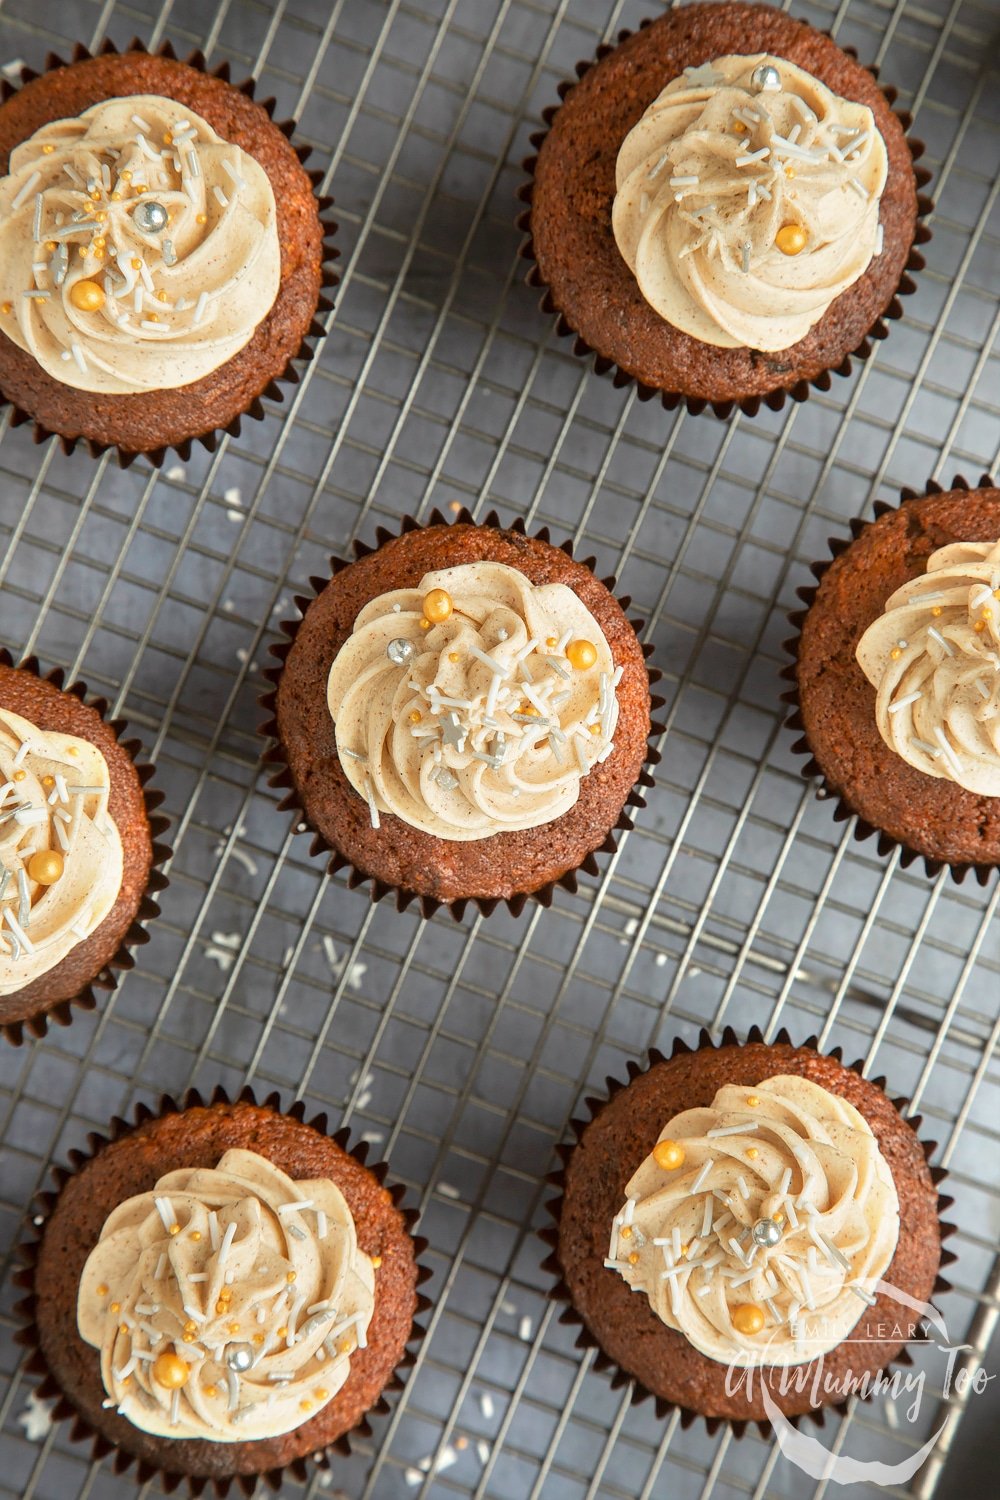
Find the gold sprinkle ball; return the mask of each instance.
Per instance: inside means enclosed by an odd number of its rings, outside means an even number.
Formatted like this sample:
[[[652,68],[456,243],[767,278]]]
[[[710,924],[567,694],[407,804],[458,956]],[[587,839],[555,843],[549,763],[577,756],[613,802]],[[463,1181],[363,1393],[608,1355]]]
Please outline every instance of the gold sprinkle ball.
[[[258,1345],[265,1343],[265,1335],[261,1333],[253,1334],[252,1342]]]
[[[759,1096],[751,1095],[746,1097],[746,1103],[748,1107],[755,1108],[759,1106],[760,1102]]]
[[[233,1322],[227,1325],[228,1331],[231,1335],[237,1335],[240,1331],[240,1324],[237,1322]]]
[[[63,855],[56,849],[37,849],[28,861],[28,877],[41,885],[55,885],[64,867]]]
[[[633,1228],[629,1225],[624,1225],[619,1232],[621,1238],[631,1238],[633,1233]]]
[[[122,197],[121,193],[117,191],[113,191],[110,196],[111,201],[115,201],[116,202],[121,201]]]
[[[745,1336],[752,1336],[758,1333],[763,1329],[765,1322],[765,1316],[763,1310],[754,1303],[737,1305],[732,1314],[732,1323],[735,1330]]]
[[[121,1304],[117,1301],[112,1301],[109,1306],[109,1310],[113,1313],[116,1313],[120,1311]]]
[[[588,669],[594,665],[597,659],[597,649],[591,641],[584,639],[569,641],[565,654],[570,664],[574,669],[582,671]]]
[[[682,1165],[685,1159],[685,1149],[677,1142],[669,1139],[660,1141],[653,1147],[653,1155],[657,1165],[665,1170],[673,1170]]]
[[[4,315],[9,315],[13,310],[13,305],[10,301],[5,301],[0,309]]]
[[[217,1396],[218,1392],[218,1388],[213,1384],[208,1384],[202,1387],[203,1394],[208,1398],[213,1398]]]
[[[202,1236],[201,1232],[197,1230],[193,1230],[190,1235],[190,1237],[193,1241],[197,1242],[201,1240]]]
[[[173,145],[173,137],[172,133],[168,132],[163,135],[163,141],[165,145]]]
[[[745,123],[739,120],[733,122],[732,128],[735,134],[741,135],[747,133],[748,128]]]
[[[277,1329],[277,1337],[281,1338],[285,1338],[288,1333],[288,1329],[286,1325],[283,1325]]]
[[[107,1295],[109,1288],[107,1284],[101,1283],[96,1289],[96,1294],[101,1297]]]
[[[382,1264],[382,1257],[378,1255],[373,1257],[371,1262],[374,1269],[379,1269]]]
[[[184,1333],[182,1336],[182,1341],[186,1343],[194,1343],[196,1336],[194,1333]]]
[[[188,1382],[190,1371],[189,1363],[174,1351],[164,1351],[153,1360],[152,1373],[154,1380],[166,1389],[178,1389]]]
[[[320,1401],[325,1401],[329,1399],[329,1391],[325,1388],[318,1388],[315,1392],[316,1398]]]
[[[157,300],[161,302],[167,302],[167,295],[166,291],[162,289],[156,293]]]
[[[184,1325],[184,1332],[193,1333],[197,1331],[197,1324],[192,1320],[187,1320]]]
[[[931,610],[931,614],[935,617],[939,617],[943,612],[942,606],[938,605],[934,605]]]
[[[180,1233],[181,1227],[179,1223],[175,1223],[170,1226],[168,1233],[172,1236],[174,1236]]]
[[[785,1218],[784,1213],[780,1211],[774,1214],[774,1221],[779,1224],[784,1222]]]
[[[890,650],[890,658],[893,660],[898,660],[902,655],[901,648],[895,647]]]
[[[196,216],[196,222],[199,224],[204,224],[208,222],[208,217],[205,213],[201,213]]]
[[[450,595],[443,589],[437,588],[431,590],[425,597],[422,604],[424,616],[432,623],[440,623],[448,619],[453,611],[453,605]]]
[[[808,240],[807,231],[799,224],[786,224],[779,229],[775,237],[775,244],[779,251],[787,256],[796,256],[806,247]]]
[[[131,260],[131,267],[136,270],[141,270],[143,262],[140,258],[136,257]]]
[[[23,781],[26,777],[26,771],[19,769],[13,772],[13,780],[17,782]]]
[[[976,633],[981,633],[985,631],[986,627],[986,621],[980,620],[975,623],[973,628]]]
[[[294,1270],[290,1270],[286,1275],[286,1282],[290,1284],[294,1282],[297,1278],[297,1274]]]
[[[124,1335],[129,1334],[129,1325],[123,1322],[119,1326],[119,1332]]]
[[[746,1153],[748,1159],[755,1160],[759,1157],[759,1150],[755,1147],[749,1147]]]
[[[412,724],[417,724],[421,722],[422,716],[419,710],[412,710],[409,715],[409,722]]]
[[[143,194],[146,190],[145,185],[140,184],[134,186],[134,192],[139,195]]]
[[[55,149],[53,145],[49,144],[45,144],[42,148],[42,152],[47,155],[53,153]]]
[[[311,1411],[313,1404],[309,1399],[302,1399],[300,1402],[300,1409],[304,1411]]]
[[[41,778],[41,785],[47,789],[51,789],[55,784],[54,777],[50,775],[46,775]]]
[[[640,1256],[638,1251],[632,1251],[628,1256],[628,1260],[629,1264],[634,1265],[639,1264]]]
[[[460,653],[456,652],[450,652],[448,655],[448,660],[453,663],[459,662],[460,658]]]
[[[340,1353],[348,1353],[352,1352],[355,1346],[353,1340],[349,1338],[344,1338],[338,1346]]]
[[[421,618],[419,622],[419,628],[424,631],[431,629],[431,621],[425,618]]]
[[[46,247],[47,251],[52,252],[57,249],[57,241],[46,241]]]

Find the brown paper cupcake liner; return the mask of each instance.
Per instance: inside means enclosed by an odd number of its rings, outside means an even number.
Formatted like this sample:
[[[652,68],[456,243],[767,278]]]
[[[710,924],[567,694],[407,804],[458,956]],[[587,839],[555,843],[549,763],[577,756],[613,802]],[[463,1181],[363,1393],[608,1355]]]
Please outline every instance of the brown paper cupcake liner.
[[[607,1104],[650,1068],[683,1053],[742,1046],[735,1029],[726,1025],[717,1044],[707,1029],[701,1027],[697,1045],[692,1047],[677,1036],[669,1054],[652,1047],[641,1062],[629,1061],[625,1081],[609,1076],[605,1080],[606,1095],[584,1098],[588,1118],[571,1120],[574,1141],[556,1147],[562,1166],[548,1175],[547,1181],[557,1192],[545,1205],[555,1224],[540,1231],[540,1237],[552,1250],[540,1265],[557,1280],[548,1293],[549,1299],[562,1306],[558,1322],[578,1329],[575,1348],[596,1351],[592,1368],[609,1374],[612,1390],[631,1388],[631,1402],[636,1405],[652,1400],[657,1421],[661,1422],[676,1410],[683,1431],[702,1421],[710,1436],[726,1427],[739,1439],[752,1427],[766,1440],[773,1433],[770,1421],[726,1419],[670,1402],[652,1391],[607,1355],[574,1306],[558,1256],[558,1227],[561,1214],[566,1165],[586,1130]],[[783,1026],[769,1041],[758,1025],[752,1025],[747,1032],[746,1043],[798,1046],[819,1051],[819,1038],[814,1035],[796,1044]],[[956,1233],[956,1225],[940,1221],[940,1237],[942,1245],[938,1272],[930,1295],[951,1291],[951,1283],[941,1275],[941,1270],[958,1259],[955,1253],[943,1247],[943,1242]],[[808,1419],[823,1428],[827,1415],[843,1416],[854,1397],[785,1418],[795,1428]],[[936,1188],[948,1175],[944,1168],[929,1164],[938,1142],[927,1142],[917,1137]],[[864,1078],[864,1060],[844,1065],[841,1047],[819,1054],[834,1059]],[[914,1364],[906,1345],[883,1369]],[[906,1097],[886,1097],[901,1116],[911,1103]],[[936,1201],[939,1215],[951,1207],[955,1198],[939,1193]],[[923,1116],[915,1115],[905,1121],[916,1135]],[[878,1077],[867,1081],[885,1092],[886,1078]],[[925,1342],[917,1335],[909,1343]],[[871,1400],[871,1393],[860,1399]]]
[[[928,878],[935,878],[945,867],[954,881],[960,885],[971,871],[980,885],[985,886],[997,871],[997,865],[966,862],[951,863],[929,857],[899,841],[861,816],[845,797],[830,784],[814,756],[805,734],[797,678],[798,647],[802,625],[817,594],[820,582],[831,565],[871,523],[859,518],[849,521],[850,537],[828,537],[829,560],[813,563],[810,570],[817,581],[815,585],[799,587],[796,592],[805,607],[786,616],[796,633],[782,644],[791,661],[781,671],[781,677],[792,685],[780,699],[792,707],[784,725],[799,735],[790,748],[805,759],[800,769],[804,779],[816,785],[818,795],[833,799],[833,819],[839,823],[855,818],[852,835],[859,843],[875,836],[878,855],[887,856],[897,847],[900,851],[900,864],[904,869],[921,859]],[[930,478],[921,492],[906,487],[900,493],[900,505],[952,490],[965,490],[993,486],[995,482],[989,474],[983,474],[975,486],[958,474],[947,487]],[[897,508],[888,502],[878,501],[873,504],[874,519]]]
[[[9,408],[11,427],[32,423],[34,441],[39,444],[54,436],[67,456],[80,444],[94,459],[113,451],[120,468],[125,469],[142,456],[158,469],[171,451],[188,461],[195,443],[214,454],[222,434],[239,437],[244,416],[260,421],[266,417],[263,398],[284,402],[283,386],[299,384],[301,376],[300,368],[314,360],[317,342],[327,334],[317,315],[333,310],[334,302],[321,293],[312,320],[296,354],[288,362],[282,372],[268,381],[246,409],[235,416],[230,423],[151,450],[126,450],[117,445],[100,443],[81,435],[71,438],[46,427],[30,413],[0,395],[0,411]],[[138,52],[177,61],[230,84],[231,66],[227,60],[210,69],[200,48],[181,58],[168,39],[152,49],[136,36],[121,49],[107,38],[94,53],[81,43],[75,44],[68,62],[53,51],[47,54],[41,73],[25,65],[20,71],[21,86],[48,72],[97,57]],[[320,221],[324,230],[321,288],[334,288],[340,279],[334,265],[341,252],[333,245],[338,225],[329,212],[334,202],[333,197],[316,195],[324,177],[322,172],[307,172],[314,191]],[[256,80],[249,78],[232,86],[257,103],[290,142],[298,123],[294,120],[274,121],[275,98],[255,99]],[[20,87],[4,78],[0,80],[0,105],[14,95]],[[312,153],[312,147],[294,145],[295,153],[303,167]]]
[[[596,374],[610,375],[616,388],[635,386],[637,398],[644,402],[658,396],[667,412],[683,405],[690,414],[700,414],[710,409],[717,418],[728,419],[737,409],[749,417],[757,415],[762,405],[775,412],[782,410],[788,399],[800,404],[810,396],[812,387],[824,393],[832,388],[832,375],[848,376],[852,373],[854,360],[865,361],[872,353],[874,343],[889,337],[888,322],[903,316],[901,297],[914,293],[917,284],[909,273],[922,270],[927,262],[917,247],[927,243],[933,234],[924,221],[933,211],[934,201],[922,191],[917,192],[917,220],[909,254],[895,291],[858,346],[846,354],[839,365],[824,370],[810,379],[802,378],[790,387],[778,386],[767,393],[719,401],[689,396],[682,391],[670,392],[647,384],[589,345],[575,329],[559,307],[537,264],[531,230],[531,207],[538,154],[565,97],[590,70],[634,34],[629,28],[618,32],[615,44],[600,44],[593,58],[576,63],[575,76],[558,84],[559,104],[547,106],[541,113],[545,129],[531,134],[530,141],[534,154],[521,161],[528,180],[518,189],[517,198],[529,206],[516,217],[515,223],[527,236],[518,250],[521,258],[531,263],[524,279],[528,286],[543,290],[538,309],[554,318],[555,331],[559,337],[573,337],[573,354],[592,361]],[[933,176],[926,167],[915,165],[926,149],[923,142],[909,135],[913,117],[909,111],[892,110],[905,134],[918,190],[927,186]],[[890,107],[898,96],[898,89],[891,85],[878,85]],[[849,45],[839,49],[857,61],[857,49]],[[877,82],[880,68],[874,64],[865,68]],[[646,30],[653,22],[649,17],[638,24],[637,31]]]
[[[626,809],[647,806],[641,791],[655,785],[652,769],[662,759],[654,744],[666,728],[651,718],[644,765],[616,823],[603,842],[586,856],[580,865],[531,892],[519,893],[508,899],[471,897],[446,902],[391,884],[357,868],[314,828],[310,855],[330,852],[329,876],[348,869],[347,885],[351,890],[369,884],[373,903],[392,895],[400,912],[417,902],[421,917],[428,919],[444,908],[458,922],[470,905],[484,916],[490,916],[502,903],[513,916],[520,916],[529,899],[548,909],[558,886],[574,894],[579,888],[578,873],[599,876],[598,854],[615,854],[619,843],[617,833],[633,829],[634,821]],[[262,675],[273,685],[258,701],[269,716],[258,731],[272,741],[262,757],[265,766],[278,768],[268,774],[268,784],[286,792],[278,804],[279,811],[293,810],[300,821],[312,827],[298,797],[279,736],[276,714],[277,684],[307,608],[337,574],[356,560],[373,552],[398,535],[425,528],[409,514],[402,518],[398,533],[378,526],[374,548],[356,539],[353,544],[354,560],[331,556],[329,577],[310,577],[311,595],[297,595],[293,601],[299,612],[298,620],[282,621],[279,628],[289,639],[268,648],[280,665],[265,669]],[[524,520],[518,518],[506,527],[494,510],[480,522],[464,507],[449,519],[436,508],[431,511],[426,526],[466,524],[506,529],[527,536]],[[651,687],[663,677],[661,671],[646,665]],[[628,621],[638,638],[646,622],[638,617]],[[651,714],[663,706],[665,699],[651,693]],[[555,545],[572,559],[573,543],[567,540]],[[651,643],[639,641],[646,663],[654,651]],[[631,596],[615,595],[626,615],[631,603]],[[548,527],[531,534],[536,539],[550,543]],[[600,580],[613,595],[616,579],[612,576]],[[583,559],[583,565],[594,571],[596,558]]]
[[[405,1373],[413,1367],[426,1329],[415,1320],[432,1306],[429,1297],[417,1290],[414,1321],[403,1355],[379,1397],[358,1424],[326,1448],[297,1458],[278,1468],[212,1478],[167,1469],[119,1448],[79,1412],[50,1370],[40,1345],[36,1321],[35,1272],[46,1223],[67,1181],[106,1147],[149,1120],[207,1105],[245,1103],[261,1106],[304,1124],[331,1139],[383,1186],[388,1172],[387,1163],[368,1164],[368,1142],[351,1143],[351,1132],[346,1126],[330,1135],[325,1112],[306,1119],[306,1103],[298,1100],[285,1110],[276,1091],[259,1101],[251,1087],[244,1087],[235,1098],[218,1085],[207,1100],[197,1089],[191,1089],[178,1100],[163,1094],[156,1108],[137,1104],[131,1122],[118,1116],[111,1118],[107,1134],[90,1132],[86,1151],[72,1150],[68,1153],[69,1167],[53,1166],[54,1191],[39,1192],[35,1199],[35,1221],[16,1251],[24,1267],[14,1273],[13,1282],[28,1294],[13,1309],[22,1326],[13,1337],[28,1351],[23,1368],[29,1374],[42,1377],[35,1391],[40,1400],[54,1399],[53,1421],[72,1419],[70,1439],[89,1445],[94,1462],[114,1453],[112,1472],[121,1475],[135,1466],[135,1480],[142,1485],[155,1478],[168,1495],[185,1483],[191,1495],[200,1496],[210,1485],[217,1496],[225,1496],[233,1486],[251,1497],[260,1481],[276,1492],[287,1477],[306,1484],[315,1470],[330,1469],[332,1454],[349,1455],[356,1440],[368,1440],[372,1435],[369,1417],[386,1415],[391,1409],[389,1398],[406,1385]],[[407,1190],[399,1183],[385,1188],[402,1216],[414,1249],[417,1289],[432,1276],[431,1268],[420,1260],[429,1245],[425,1237],[413,1234],[419,1215],[415,1208],[399,1208]]]
[[[172,848],[161,840],[171,821],[155,811],[164,802],[164,794],[148,784],[155,774],[155,766],[138,759],[144,750],[139,740],[126,738],[129,727],[126,720],[107,718],[108,701],[102,697],[90,696],[85,682],[78,681],[65,685],[65,672],[59,667],[43,674],[37,658],[32,655],[17,663],[5,648],[0,647],[0,665],[29,673],[76,697],[99,714],[133,762],[141,786],[152,846],[152,858],[145,892],[133,919],[116,953],[78,994],[26,1018],[0,1023],[0,1032],[11,1044],[20,1045],[28,1036],[40,1038],[46,1034],[50,1023],[66,1027],[72,1022],[75,1010],[93,1011],[99,1002],[95,991],[110,992],[117,988],[116,973],[128,971],[136,965],[132,950],[150,941],[145,925],[159,915],[160,907],[153,895],[167,888],[169,881],[162,868],[172,855]]]

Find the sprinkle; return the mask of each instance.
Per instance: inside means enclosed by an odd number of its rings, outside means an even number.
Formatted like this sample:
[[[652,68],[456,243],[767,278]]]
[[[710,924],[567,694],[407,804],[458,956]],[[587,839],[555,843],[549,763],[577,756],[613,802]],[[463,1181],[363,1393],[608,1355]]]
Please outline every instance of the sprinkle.
[[[777,1188],[777,1192],[780,1197],[784,1197],[787,1193],[790,1185],[792,1173],[791,1167],[786,1167],[783,1173]]]
[[[794,1204],[791,1199],[787,1199],[785,1203],[785,1208],[790,1226],[794,1230],[799,1229],[799,1223]]]
[[[711,1170],[714,1165],[714,1159],[710,1158],[705,1161],[697,1175],[689,1190],[692,1196],[700,1191]]]
[[[962,767],[960,763],[940,726],[935,726],[934,734],[940,746],[941,754],[957,779],[962,775]]]
[[[364,786],[364,794],[368,803],[371,827],[376,830],[380,828],[380,818],[378,809],[376,803],[374,790],[370,778],[366,776]]]
[[[314,1200],[304,1199],[284,1204],[278,1206],[277,1211],[279,1215],[314,1208]]]
[[[35,197],[33,224],[33,240],[38,243],[42,237],[41,226],[43,203],[43,195],[38,192]]]
[[[22,297],[38,301],[42,301],[50,299],[52,291],[35,288],[22,293]]]
[[[220,1270],[224,1269],[228,1257],[229,1251],[237,1230],[236,1222],[232,1222],[227,1225],[218,1254],[218,1267]]]
[[[23,866],[19,866],[17,873],[17,878],[19,901],[18,919],[23,928],[27,929],[30,922],[31,908],[29,891],[26,872]]]
[[[153,127],[140,116],[134,113],[130,118],[132,123],[136,126],[139,131],[150,133]]]
[[[143,319],[140,323],[140,327],[147,330],[156,331],[164,331],[158,321],[151,321],[147,319]]]
[[[213,186],[213,194],[220,205],[224,208],[228,207],[229,201],[225,193],[219,185]]]
[[[915,691],[898,699],[888,707],[888,711],[890,715],[900,712],[903,708],[920,699],[922,695],[919,691]],[[988,691],[985,696],[989,696]]]
[[[227,159],[223,159],[222,164],[223,168],[233,182],[237,191],[246,188],[246,182]]]
[[[226,1379],[228,1390],[228,1403],[227,1408],[229,1412],[235,1411],[238,1402],[240,1383],[238,1375],[235,1371],[227,1369],[226,1374]]]
[[[884,235],[883,225],[880,222],[877,226],[874,253],[876,257],[881,255],[883,249]]]
[[[735,160],[735,166],[741,167],[761,161],[767,158],[770,154],[770,148],[765,146],[756,151],[739,156]],[[775,141],[780,141],[780,137],[774,137]]]
[[[291,1223],[288,1227],[288,1233],[298,1240],[305,1240],[307,1237],[306,1233],[301,1228]]]
[[[742,1124],[725,1127],[714,1128],[706,1132],[707,1137],[713,1138],[738,1134],[755,1132],[758,1128],[757,1122]]]
[[[863,200],[868,201],[868,195],[867,191],[861,183],[856,177],[849,178],[849,185]]]
[[[974,684],[977,690],[984,699],[989,699],[991,695],[989,690],[981,678],[976,678]]]
[[[712,1210],[713,1200],[710,1196],[706,1198],[702,1223],[700,1233],[700,1237],[706,1237],[712,1226]]]
[[[744,1177],[740,1174],[737,1179],[737,1185],[741,1196],[744,1200],[748,1200],[750,1195],[749,1188]]]
[[[928,627],[928,635],[936,640],[949,656],[954,655],[954,650],[950,643],[933,627]]]
[[[73,359],[81,373],[86,373],[88,367],[84,353],[78,342],[71,343],[71,353]]]
[[[12,200],[11,205],[11,211],[15,211],[20,208],[23,203],[34,191],[41,177],[40,171],[35,170],[30,176]]]
[[[877,1299],[867,1291],[857,1284],[851,1284],[848,1288],[868,1306],[874,1305]]]
[[[31,954],[35,952],[34,946],[29,940],[21,927],[16,920],[10,907],[4,907],[3,914],[6,918],[9,927],[16,941],[26,953]]]
[[[208,302],[208,293],[202,292],[198,298],[192,320],[193,326],[197,326],[202,322]]]
[[[751,250],[750,241],[745,241],[742,246],[741,269],[744,274],[748,274],[750,269],[750,258]]]
[[[686,175],[678,175],[672,176],[669,180],[669,184],[672,188],[698,185],[700,180],[698,174],[688,174]]]
[[[850,1271],[851,1267],[851,1262],[843,1254],[834,1242],[825,1235],[818,1235],[823,1247],[831,1258],[834,1263],[838,1264],[842,1269]]]
[[[664,152],[659,159],[655,166],[648,172],[648,180],[653,181],[667,164],[669,160],[669,152]]]

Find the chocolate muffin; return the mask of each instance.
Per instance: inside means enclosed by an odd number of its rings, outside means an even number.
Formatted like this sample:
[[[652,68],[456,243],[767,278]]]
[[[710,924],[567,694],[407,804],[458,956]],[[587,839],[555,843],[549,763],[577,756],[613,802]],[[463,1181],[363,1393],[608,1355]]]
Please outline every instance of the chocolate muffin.
[[[95,1456],[114,1450],[118,1469],[137,1461],[140,1483],[158,1473],[170,1489],[184,1477],[198,1494],[208,1480],[223,1494],[235,1478],[248,1495],[261,1475],[277,1488],[285,1471],[304,1481],[309,1457],[324,1465],[333,1449],[348,1451],[350,1433],[370,1433],[366,1416],[388,1409],[383,1395],[402,1384],[398,1372],[411,1363],[417,1312],[429,1304],[417,1288],[429,1273],[416,1262],[425,1242],[410,1235],[415,1213],[399,1208],[402,1188],[384,1188],[385,1166],[366,1167],[367,1146],[349,1149],[346,1130],[328,1137],[325,1115],[306,1121],[302,1103],[283,1113],[276,1094],[259,1105],[248,1089],[233,1103],[218,1089],[207,1106],[194,1092],[178,1105],[164,1098],[157,1114],[140,1106],[134,1127],[115,1119],[108,1138],[91,1138],[91,1152],[57,1174],[57,1192],[42,1199],[43,1223],[18,1280],[30,1293],[19,1309],[28,1325],[18,1338],[32,1350],[28,1368],[45,1376],[39,1393],[58,1397],[56,1417],[75,1416],[74,1436],[91,1439]]]
[[[357,545],[354,563],[332,560],[332,579],[311,581],[317,597],[298,601],[303,620],[282,626],[291,642],[272,649],[283,665],[267,673],[276,687],[261,700],[273,715],[262,730],[278,742],[264,758],[280,768],[271,783],[290,789],[281,806],[296,807],[317,836],[312,847],[332,850],[331,873],[349,865],[352,886],[370,880],[375,900],[393,889],[401,908],[416,898],[425,917],[444,904],[458,917],[471,900],[487,915],[502,901],[516,914],[530,896],[548,905],[555,883],[575,890],[578,869],[596,874],[595,852],[615,848],[615,830],[632,826],[624,808],[645,805],[636,788],[652,784],[645,766],[658,758],[649,746],[652,675],[624,601],[613,596],[614,579],[598,581],[589,562],[574,561],[568,544],[553,546],[544,532],[529,538],[520,523],[503,529],[494,515],[478,526],[465,511],[450,525],[435,511],[426,527],[407,520],[399,537],[380,532],[377,550]]]
[[[153,769],[136,761],[141,745],[128,737],[125,721],[106,719],[107,701],[89,698],[82,682],[64,688],[61,670],[42,675],[34,657],[15,666],[9,654],[0,650],[0,849],[5,869],[0,898],[0,1028],[9,1041],[20,1043],[25,1032],[43,1036],[50,1021],[69,1025],[74,1008],[94,1009],[95,990],[115,988],[114,971],[132,967],[130,949],[148,941],[143,924],[160,911],[152,896],[168,884],[159,868],[171,853],[158,839],[169,823],[154,811],[163,795],[147,786]]]
[[[314,315],[330,306],[320,291],[337,280],[328,263],[334,225],[319,218],[331,200],[317,200],[303,163],[309,151],[290,144],[291,124],[272,121],[273,101],[253,102],[254,82],[230,85],[228,63],[208,72],[200,52],[181,63],[168,43],[152,55],[135,41],[121,54],[108,42],[97,57],[78,46],[69,65],[52,56],[40,77],[26,69],[19,90],[4,83],[0,100],[0,188],[0,391],[13,408],[13,421],[34,420],[37,438],[58,433],[67,451],[82,439],[95,455],[113,447],[124,465],[142,453],[158,464],[169,447],[187,457],[193,439],[213,450],[220,430],[238,434],[241,415],[262,416],[261,396],[281,397],[276,381],[296,378],[292,361],[311,356],[306,336],[323,332]]]
[[[696,1416],[743,1431],[748,1420],[767,1428],[764,1393],[787,1418],[822,1417],[823,1404],[842,1406],[863,1380],[895,1359],[909,1362],[903,1344],[917,1333],[918,1316],[892,1296],[895,1288],[921,1303],[946,1286],[937,1273],[955,1257],[940,1247],[951,1228],[940,1225],[936,1184],[945,1174],[927,1165],[933,1146],[924,1146],[881,1085],[861,1077],[861,1064],[843,1066],[839,1050],[821,1056],[812,1040],[795,1047],[784,1030],[769,1044],[755,1026],[743,1045],[728,1027],[718,1048],[704,1031],[696,1050],[677,1040],[670,1057],[651,1051],[646,1068],[632,1063],[626,1085],[609,1080],[610,1099],[589,1101],[591,1120],[574,1122],[575,1144],[560,1149],[565,1166],[554,1180],[561,1191],[550,1207],[557,1224],[544,1235],[554,1249],[545,1266],[560,1279],[552,1295],[567,1305],[561,1320],[580,1325],[579,1346],[598,1348],[597,1368],[613,1370],[613,1385],[635,1381],[634,1397],[655,1396],[658,1417],[678,1407],[685,1425]],[[859,1166],[857,1179],[835,1175],[846,1159]],[[824,1193],[828,1170],[837,1186]],[[818,1406],[811,1391],[818,1374]]]
[[[795,686],[786,698],[795,705],[788,724],[803,732],[793,748],[809,757],[803,774],[821,778],[826,791],[837,798],[835,817],[857,816],[856,836],[865,839],[877,831],[880,854],[899,844],[904,866],[921,856],[930,876],[947,866],[958,881],[971,869],[984,884],[1000,861],[1000,764],[993,744],[998,717],[997,678],[1000,642],[994,586],[1000,587],[1000,563],[989,560],[1000,536],[1000,492],[985,475],[976,490],[957,477],[947,491],[933,481],[924,496],[905,491],[899,508],[877,504],[873,523],[852,522],[853,540],[830,541],[834,561],[813,565],[819,585],[799,591],[808,608],[791,617],[800,634],[787,644],[795,662],[785,673]],[[858,658],[859,650],[873,676],[869,679]]]
[[[532,178],[520,194],[530,206],[518,222],[531,236],[521,252],[533,261],[528,283],[546,288],[543,309],[557,314],[557,328],[621,386],[635,380],[641,399],[660,393],[665,407],[755,414],[762,401],[773,409],[829,386],[831,372],[849,374],[852,354],[864,358],[901,310],[897,296],[915,289],[908,272],[924,265],[916,246],[931,237],[919,220],[933,205],[916,191],[930,176],[912,164],[924,147],[906,138],[910,117],[891,110],[896,91],[879,89],[871,72],[827,36],[767,5],[712,3],[672,9],[577,68],[578,79],[561,87],[562,104],[545,112],[548,131],[532,139],[539,153],[525,164]]]

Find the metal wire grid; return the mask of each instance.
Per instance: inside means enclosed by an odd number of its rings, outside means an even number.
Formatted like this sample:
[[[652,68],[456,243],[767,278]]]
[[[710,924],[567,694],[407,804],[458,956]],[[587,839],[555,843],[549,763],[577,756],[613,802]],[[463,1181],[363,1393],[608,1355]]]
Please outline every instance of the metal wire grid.
[[[218,6],[6,2],[0,4],[2,53],[38,64],[50,45],[167,36],[239,62],[298,117],[339,203],[345,274],[323,352],[284,406],[209,457],[126,473],[31,446],[22,430],[2,432],[0,637],[83,676],[141,731],[175,819],[171,888],[140,964],[99,1012],[18,1052],[3,1052],[3,1244],[11,1246],[48,1165],[114,1112],[190,1083],[277,1086],[346,1118],[414,1189],[432,1245],[434,1307],[418,1367],[389,1421],[309,1494],[600,1497],[803,1495],[812,1487],[765,1443],[659,1424],[591,1372],[547,1301],[534,1229],[543,1222],[544,1173],[581,1097],[652,1042],[726,1021],[840,1042],[918,1103],[957,1193],[960,1261],[944,1308],[952,1335],[985,1348],[997,1307],[997,893],[957,888],[878,861],[799,782],[776,705],[784,611],[829,531],[903,483],[991,467],[996,458],[999,89],[985,72],[997,12],[979,3],[795,5],[898,81],[929,149],[939,206],[921,288],[874,363],[803,407],[727,424],[663,414],[596,378],[549,335],[521,281],[510,207],[533,122],[575,63],[650,7],[512,0]],[[449,502],[550,524],[618,573],[647,616],[668,695],[664,764],[649,806],[600,879],[542,913],[422,924],[346,893],[294,837],[258,771],[255,700],[266,643],[302,581],[355,534]],[[20,1421],[29,1392],[11,1343],[13,1291],[4,1283],[1,1494],[84,1499],[133,1493],[54,1430],[33,1441]],[[892,1407],[858,1408],[835,1429],[835,1447],[890,1460],[914,1450],[940,1420],[930,1400],[918,1426],[890,1425]],[[911,1493],[933,1492],[948,1441]],[[930,1393],[941,1397],[940,1363],[926,1365]]]

